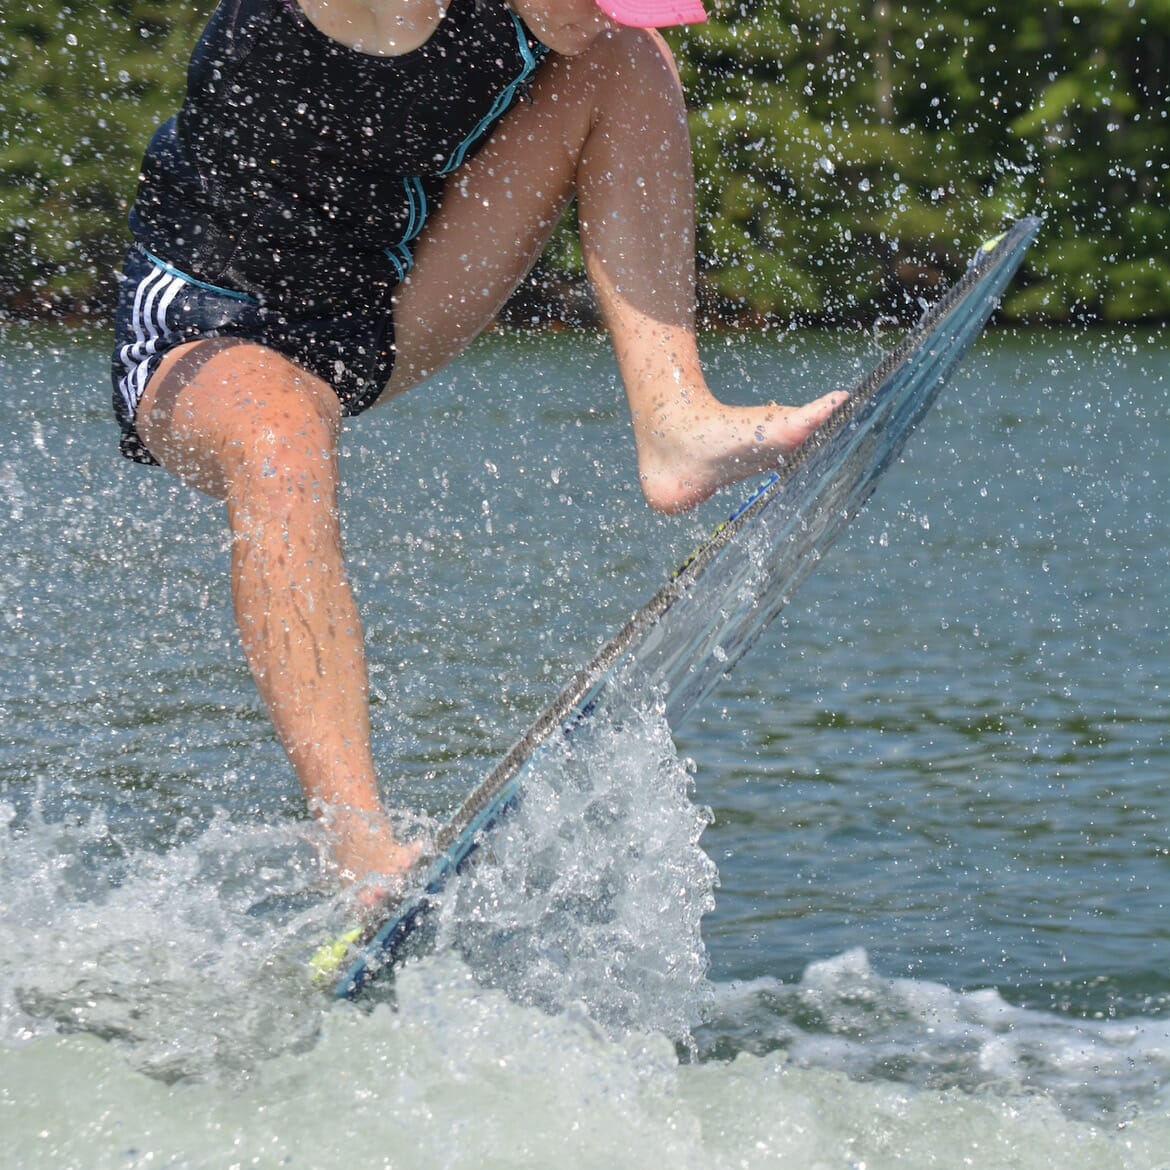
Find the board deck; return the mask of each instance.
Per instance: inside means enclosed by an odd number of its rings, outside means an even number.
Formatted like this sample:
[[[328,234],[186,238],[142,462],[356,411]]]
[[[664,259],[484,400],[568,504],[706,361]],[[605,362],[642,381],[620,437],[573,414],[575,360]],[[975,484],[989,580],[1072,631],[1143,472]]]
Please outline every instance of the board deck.
[[[1040,227],[1038,218],[1025,218],[979,248],[966,273],[851,392],[827,421],[677,570],[668,582],[573,679],[472,793],[414,868],[413,891],[368,926],[320,949],[312,962],[315,977],[338,998],[355,998],[373,979],[392,969],[441,892],[495,822],[519,799],[527,768],[553,734],[573,735],[611,696],[620,669],[623,687],[633,679],[663,696],[668,723],[675,728],[747,652],[872,493],[880,476],[900,456],[906,441],[989,319]]]

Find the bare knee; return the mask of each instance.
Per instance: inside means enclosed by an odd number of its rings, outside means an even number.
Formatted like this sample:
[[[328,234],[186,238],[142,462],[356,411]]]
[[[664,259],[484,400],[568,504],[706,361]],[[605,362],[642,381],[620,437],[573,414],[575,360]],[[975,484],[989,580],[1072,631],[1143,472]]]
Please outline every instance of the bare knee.
[[[599,39],[582,59],[596,74],[600,82],[599,89],[602,100],[624,108],[630,101],[654,107],[656,114],[665,111],[685,116],[685,102],[678,70],[669,46],[656,30],[622,27]]]
[[[678,76],[671,50],[658,30],[623,26],[615,26],[595,39],[584,51],[573,54],[554,54],[551,60],[559,63],[563,67],[572,68],[579,63],[584,63],[591,69],[600,65],[614,78],[630,70],[635,81],[645,71],[655,69],[659,63],[667,67],[667,75],[678,81]]]
[[[287,534],[299,530],[311,544],[319,535],[333,541],[338,522],[338,464],[337,455],[338,419],[311,399],[299,394],[268,399],[255,410],[245,412],[243,424],[224,442],[220,459],[233,528],[237,535],[257,536],[269,529]]]
[[[219,339],[176,352],[175,361],[162,367],[143,398],[138,425],[146,445],[160,462],[190,485],[221,499],[248,491],[276,498],[295,489],[306,490],[315,482],[330,482],[334,476],[341,409],[330,386],[279,354],[255,344]]]

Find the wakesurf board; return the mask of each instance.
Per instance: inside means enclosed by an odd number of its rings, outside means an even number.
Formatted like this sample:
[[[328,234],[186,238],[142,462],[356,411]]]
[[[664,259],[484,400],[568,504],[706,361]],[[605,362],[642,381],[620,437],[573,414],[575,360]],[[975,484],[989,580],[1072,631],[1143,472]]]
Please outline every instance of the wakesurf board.
[[[310,962],[315,979],[338,998],[355,998],[374,980],[392,970],[434,908],[438,896],[502,816],[519,800],[529,768],[553,735],[575,736],[621,687],[634,678],[661,696],[669,726],[676,729],[759,637],[870,496],[883,472],[900,456],[906,442],[989,319],[1040,228],[1039,219],[1024,218],[979,248],[964,276],[931,307],[879,364],[852,388],[847,399],[674,574],[668,582],[570,682],[467,799],[412,870],[406,897],[386,906],[366,925],[321,948]]]

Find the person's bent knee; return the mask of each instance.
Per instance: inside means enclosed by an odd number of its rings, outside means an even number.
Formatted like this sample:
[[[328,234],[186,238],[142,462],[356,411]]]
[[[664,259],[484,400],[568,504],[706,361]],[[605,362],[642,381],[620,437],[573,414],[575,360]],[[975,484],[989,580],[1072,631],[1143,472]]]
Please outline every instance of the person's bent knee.
[[[632,102],[686,110],[681,83],[671,51],[659,33],[652,30],[619,26],[599,38],[586,50],[577,56],[552,56],[538,77],[531,94],[535,107],[553,109],[564,117],[581,102],[597,111],[614,102],[619,107]]]
[[[681,93],[681,83],[672,52],[660,33],[655,30],[622,26],[598,40],[585,56],[603,66],[613,80],[627,78],[640,89],[654,92],[661,88]]]
[[[169,364],[161,368],[143,398],[138,423],[144,443],[164,466],[196,488],[222,499],[249,477],[304,462],[328,464],[335,452],[341,413],[336,396],[327,384],[278,353],[258,344],[216,338],[176,352]]]

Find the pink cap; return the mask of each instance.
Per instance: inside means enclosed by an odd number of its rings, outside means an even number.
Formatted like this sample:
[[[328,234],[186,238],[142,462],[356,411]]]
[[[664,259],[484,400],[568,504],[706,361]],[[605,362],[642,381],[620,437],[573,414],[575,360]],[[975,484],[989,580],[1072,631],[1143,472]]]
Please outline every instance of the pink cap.
[[[706,22],[707,16],[700,0],[597,0],[598,5],[607,15],[620,24],[636,27],[654,28]]]

